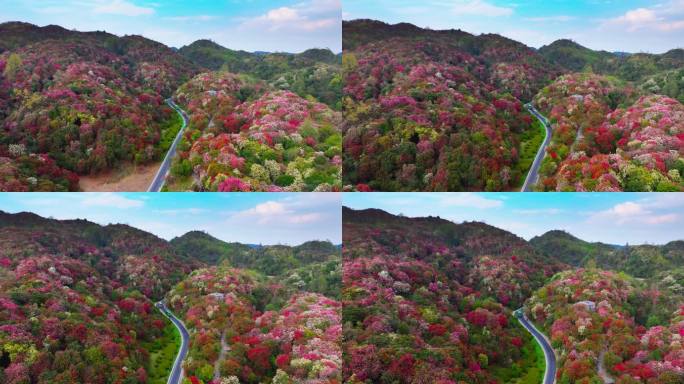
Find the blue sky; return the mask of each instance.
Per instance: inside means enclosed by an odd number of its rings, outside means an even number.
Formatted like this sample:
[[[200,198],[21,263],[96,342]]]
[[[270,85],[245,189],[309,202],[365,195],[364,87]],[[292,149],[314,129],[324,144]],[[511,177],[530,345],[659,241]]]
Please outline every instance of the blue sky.
[[[394,214],[403,214],[410,217],[438,216],[454,222],[479,221],[507,230],[527,239],[554,229],[561,229],[587,241],[600,241],[613,244],[663,244],[673,240],[684,240],[684,199],[677,193],[516,193],[368,193],[364,194],[343,194],[343,204],[353,209],[379,208]]]
[[[391,23],[406,22],[435,29],[460,29],[473,33],[498,33],[538,48],[561,38],[570,38],[589,48],[613,51],[662,53],[671,49],[684,47],[684,0],[519,0],[515,1],[495,0],[343,0],[343,19],[348,20],[362,18],[371,18]]]
[[[100,224],[123,223],[155,234],[168,240],[192,230],[202,230],[222,240],[254,244],[282,244],[297,245],[310,240],[329,240],[336,244],[341,243],[341,193],[304,193],[300,194],[272,193],[52,193],[1,193],[0,198],[0,210],[13,213],[24,211],[58,219],[86,219]]]
[[[19,0],[0,0],[0,22],[11,21],[23,21],[41,25],[55,24],[82,31],[101,30],[120,35],[139,34],[171,46],[180,47],[199,39],[211,39],[228,48],[252,51],[270,51],[299,52],[311,48],[329,48],[336,52],[341,51],[341,0]]]

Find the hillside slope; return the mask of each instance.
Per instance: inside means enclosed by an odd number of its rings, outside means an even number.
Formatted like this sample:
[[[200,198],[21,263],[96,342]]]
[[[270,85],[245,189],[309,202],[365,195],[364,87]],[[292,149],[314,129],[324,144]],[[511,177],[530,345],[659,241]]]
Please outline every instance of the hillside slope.
[[[529,360],[529,347],[531,340],[525,331],[514,322],[511,312],[520,306],[522,302],[562,265],[553,259],[539,254],[523,240],[510,233],[476,222],[457,224],[438,218],[410,218],[395,216],[380,210],[357,211],[343,208],[344,266],[342,295],[345,365],[344,379],[359,383],[382,382],[412,383],[427,375],[435,382],[484,382],[497,383],[516,379],[534,369]]]
[[[254,53],[232,50],[209,40],[199,40],[191,44],[180,48],[179,53],[200,66],[216,71],[221,70],[239,74],[245,74],[265,81],[276,88],[293,91],[302,97],[313,97],[335,109],[340,109],[341,93],[340,71],[341,57],[328,49],[310,49],[298,54],[278,53]]]
[[[357,20],[343,23],[344,56],[343,63],[345,107],[344,148],[344,181],[347,188],[398,191],[421,191],[506,190],[516,187],[528,170],[518,168],[524,136],[538,134],[532,124],[532,117],[523,110],[523,101],[527,102],[546,84],[556,78],[560,70],[528,46],[497,35],[474,36],[461,31],[438,31],[424,30],[408,24],[391,25],[367,20]]]
[[[78,176],[114,170],[126,163],[144,164],[159,159],[165,151],[161,140],[176,120],[176,114],[162,102],[181,84],[199,71],[198,67],[168,47],[140,36],[116,36],[102,32],[84,32],[68,31],[56,26],[40,27],[24,23],[0,23],[0,39],[2,46],[0,57],[0,159],[1,168],[0,191],[78,191]]]

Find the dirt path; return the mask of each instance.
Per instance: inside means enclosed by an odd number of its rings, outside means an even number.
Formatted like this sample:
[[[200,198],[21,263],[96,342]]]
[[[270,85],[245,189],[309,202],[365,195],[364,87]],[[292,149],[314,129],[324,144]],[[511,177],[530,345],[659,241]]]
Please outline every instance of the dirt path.
[[[226,353],[230,350],[229,346],[226,342],[226,330],[224,329],[221,336],[221,349],[218,358],[214,364],[214,380],[218,380],[220,377],[220,364],[225,358]]]
[[[124,165],[121,169],[104,173],[97,175],[81,176],[79,184],[81,189],[86,192],[146,192],[160,165],[160,161],[152,164],[135,166],[133,165]]]
[[[614,380],[610,375],[605,368],[604,364],[604,360],[606,351],[605,349],[600,352],[600,353],[598,361],[598,373],[601,378],[605,384],[612,384],[615,382]]]

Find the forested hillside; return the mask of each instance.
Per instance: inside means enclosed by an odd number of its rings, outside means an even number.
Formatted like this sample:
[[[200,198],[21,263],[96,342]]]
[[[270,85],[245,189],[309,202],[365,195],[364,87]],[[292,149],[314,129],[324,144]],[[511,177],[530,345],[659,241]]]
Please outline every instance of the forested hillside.
[[[438,218],[408,218],[395,216],[379,210],[356,211],[344,208],[343,215],[344,261],[343,284],[343,317],[345,365],[344,379],[356,383],[384,382],[411,383],[427,375],[438,383],[469,382],[501,383],[531,375],[531,382],[542,379],[531,339],[510,314],[516,309],[553,274],[563,268],[562,264],[537,252],[523,240],[510,233],[475,221],[457,224]]]
[[[538,50],[502,36],[490,34],[473,35],[461,30],[429,30],[405,23],[393,25],[371,20],[356,20],[343,23],[344,121],[344,185],[349,190],[425,191],[512,190],[520,188],[544,139],[545,132],[522,106],[530,101],[550,122],[551,144],[542,148],[543,159],[535,189],[545,191],[678,191],[683,190],[682,97],[684,90],[684,49],[673,49],[663,54],[595,52],[570,40],[559,40]]]
[[[202,67],[216,71],[220,70],[235,73],[246,74],[265,81],[276,88],[290,90],[305,98],[311,96],[335,109],[340,110],[341,92],[342,84],[340,75],[341,55],[336,55],[328,49],[310,49],[299,54],[277,53],[253,53],[242,51],[235,51],[208,40],[199,40],[189,45],[180,48],[179,53]]]
[[[226,376],[235,375],[235,362],[245,358],[253,363],[254,372],[245,371],[237,375],[247,380],[274,374],[276,366],[284,371],[279,376],[307,377],[298,363],[321,377],[335,377],[341,373],[339,346],[339,300],[341,276],[340,249],[327,242],[313,241],[297,246],[250,246],[237,243],[228,244],[201,232],[192,232],[170,242],[130,226],[119,224],[103,226],[84,220],[50,220],[30,213],[11,214],[0,212],[0,240],[3,244],[0,256],[0,382],[13,384],[93,382],[142,384],[166,378],[175,352],[173,343],[167,357],[169,366],[161,365],[160,350],[173,340],[173,327],[152,304],[165,296],[184,317],[193,325],[198,309],[189,310],[197,303],[214,300],[206,289],[219,289],[212,284],[221,284],[227,297],[231,291],[241,298],[216,308],[203,304],[201,317],[209,317],[201,327],[215,333],[226,327],[232,329],[229,340],[233,348],[225,369],[220,371]],[[195,360],[187,367],[203,367],[202,361],[213,359],[203,336],[193,336],[191,355]],[[256,331],[246,327],[250,323],[257,329],[272,328],[272,334],[255,344]],[[281,340],[284,330],[304,333],[288,341]],[[246,317],[243,323],[221,323],[233,315]],[[282,356],[274,366],[267,356],[277,351]],[[205,377],[193,369],[190,373]]]
[[[193,131],[186,136],[185,151],[201,138],[196,148],[202,154],[191,163],[187,151],[177,163],[174,174],[181,182],[168,181],[179,189],[215,190],[268,190],[288,187],[293,190],[340,189],[341,139],[337,136],[341,104],[340,56],[324,49],[310,49],[299,54],[235,52],[204,39],[177,50],[140,36],[118,36],[104,32],[77,32],[54,26],[40,27],[25,23],[0,23],[0,191],[80,191],[79,177],[135,172],[136,167],[156,164],[167,152],[181,125],[178,115],[164,102],[167,97],[182,98],[183,107],[196,108],[199,102],[207,103],[206,91],[228,95],[244,104],[232,115],[217,116],[220,120],[214,130],[212,105],[193,116]],[[212,79],[238,78],[224,89]],[[249,148],[237,150],[235,141],[253,140]],[[230,161],[234,152],[243,163]],[[278,167],[267,165],[267,161],[279,163]],[[242,131],[242,137],[227,138]],[[299,162],[287,168],[292,159]]]

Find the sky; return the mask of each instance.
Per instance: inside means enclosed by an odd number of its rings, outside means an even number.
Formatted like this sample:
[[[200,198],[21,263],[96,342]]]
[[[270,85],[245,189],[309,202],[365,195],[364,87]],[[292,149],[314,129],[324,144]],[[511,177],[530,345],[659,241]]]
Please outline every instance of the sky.
[[[684,200],[679,193],[429,193],[380,193],[350,194],[343,194],[343,205],[355,209],[378,208],[394,214],[403,214],[410,217],[438,216],[454,222],[479,221],[511,232],[528,240],[551,230],[564,230],[585,241],[622,245],[627,244],[663,244],[675,240],[684,240]]]
[[[423,27],[438,29],[460,29],[472,33],[498,33],[536,48],[547,45],[560,38],[568,38],[595,50],[662,53],[674,48],[684,48],[684,0],[518,0],[514,1],[498,0],[343,0],[343,19],[348,20],[363,18],[370,18],[390,23],[407,22]]]
[[[178,193],[1,193],[0,198],[0,210],[11,213],[32,212],[41,216],[59,219],[85,219],[102,225],[111,224],[126,224],[147,231],[167,240],[180,236],[192,230],[202,230],[223,241],[268,245],[277,244],[298,245],[309,240],[329,240],[336,244],[341,243],[341,194],[335,193]]]
[[[53,24],[81,31],[102,30],[119,35],[138,34],[177,48],[200,39],[210,39],[228,48],[251,51],[285,52],[298,53],[310,48],[329,48],[335,52],[341,52],[341,0],[20,0],[0,0],[0,22],[21,21],[43,26]]]

